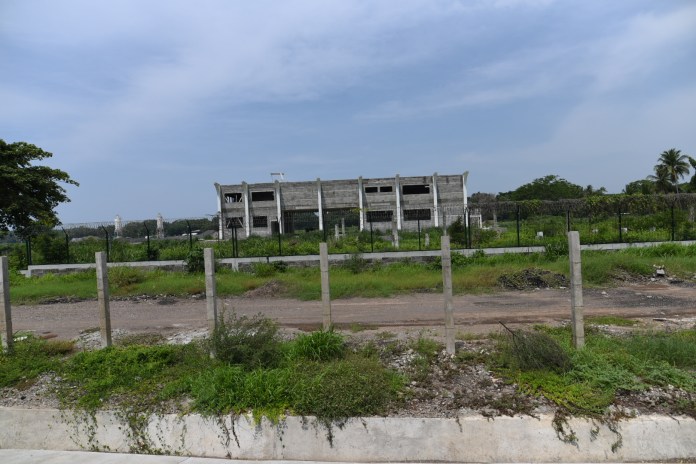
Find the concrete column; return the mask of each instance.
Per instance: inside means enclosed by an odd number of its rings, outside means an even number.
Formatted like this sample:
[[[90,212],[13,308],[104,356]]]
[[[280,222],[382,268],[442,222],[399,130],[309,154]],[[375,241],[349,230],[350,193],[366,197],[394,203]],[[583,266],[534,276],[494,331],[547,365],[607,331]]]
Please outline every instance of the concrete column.
[[[395,218],[392,222],[392,240],[393,246],[397,249],[399,249],[400,245],[399,240],[399,232],[397,224]]]
[[[2,344],[2,350],[9,353],[13,352],[13,334],[10,299],[9,288],[9,273],[8,258],[5,256],[0,256],[0,304],[2,315],[2,320],[0,320],[0,337]]]
[[[323,216],[322,197],[321,181],[320,178],[317,178],[317,198],[318,204],[319,226],[319,230],[322,231],[324,230]]]
[[[463,188],[463,198],[464,214],[463,214],[466,227],[469,228],[469,215],[465,212],[468,207],[468,198],[467,181],[469,172],[465,171],[462,176]]]
[[[220,240],[225,240],[224,234],[224,230],[225,226],[223,209],[224,201],[221,189],[221,185],[218,183],[214,184],[217,193],[218,201],[218,207],[219,227],[218,236]]]
[[[397,230],[401,230],[401,199],[400,182],[400,178],[399,174],[395,174],[395,184],[396,206],[396,220]]]
[[[444,312],[445,310],[445,329],[446,347],[447,353],[451,355],[455,354],[455,330],[453,312],[452,270],[451,265],[450,237],[446,235],[441,237],[441,260],[443,280]]]
[[[322,305],[323,317],[323,330],[329,330],[332,324],[331,304],[330,293],[329,269],[328,252],[327,244],[321,241],[320,246],[320,262],[321,284]]]
[[[206,302],[208,326],[209,331],[211,334],[216,327],[218,321],[217,308],[216,283],[215,274],[215,265],[214,250],[211,248],[204,248],[204,255],[205,278],[206,292]]]
[[[364,191],[363,186],[362,177],[358,177],[358,190],[359,216],[360,214],[359,221],[359,230],[362,231],[364,230],[364,225],[365,221],[364,214],[364,200],[363,202],[364,195]]]
[[[280,234],[283,234],[283,222],[282,218],[281,199],[281,191],[280,182],[277,180],[275,180],[275,189],[277,208],[277,216],[279,231]]]
[[[570,231],[568,234],[571,289],[571,317],[573,346],[577,349],[582,348],[585,343],[584,327],[583,308],[582,271],[581,260],[581,251],[578,231]]]
[[[110,316],[108,274],[106,254],[103,252],[95,252],[97,284],[98,302],[100,322],[100,330],[102,349],[112,345],[112,336]]]
[[[250,225],[251,221],[250,214],[250,197],[248,184],[246,182],[242,182],[243,193],[244,209],[245,213],[244,220],[245,236],[248,237],[250,236]]]
[[[433,173],[433,188],[432,192],[433,196],[433,208],[434,224],[433,222],[434,227],[439,227],[439,222],[438,201],[437,178],[437,173]]]

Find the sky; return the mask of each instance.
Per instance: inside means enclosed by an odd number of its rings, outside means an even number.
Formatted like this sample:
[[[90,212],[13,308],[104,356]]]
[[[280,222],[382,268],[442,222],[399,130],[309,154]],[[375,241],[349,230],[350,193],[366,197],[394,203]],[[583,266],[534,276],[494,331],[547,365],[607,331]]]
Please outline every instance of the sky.
[[[81,186],[65,186],[71,200],[56,209],[63,224],[113,220],[117,214],[126,219],[205,217],[218,211],[214,183],[270,182],[270,172],[284,172],[287,181],[454,174],[469,171],[468,192],[505,192],[552,173],[582,186],[604,187],[619,194],[627,183],[650,175],[660,153],[673,147],[696,157],[696,1],[592,0],[335,0],[200,0],[195,2],[179,0],[0,0],[0,138],[8,142],[29,141],[54,155],[44,163],[69,173]]]

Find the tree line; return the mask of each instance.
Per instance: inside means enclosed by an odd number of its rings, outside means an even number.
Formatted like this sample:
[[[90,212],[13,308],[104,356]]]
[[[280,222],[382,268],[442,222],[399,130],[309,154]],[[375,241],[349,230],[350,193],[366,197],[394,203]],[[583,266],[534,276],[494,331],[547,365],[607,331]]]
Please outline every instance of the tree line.
[[[692,157],[682,153],[680,149],[672,148],[662,152],[659,156],[652,174],[643,179],[636,180],[626,184],[622,193],[628,195],[673,194],[686,193],[696,193],[696,160]],[[489,203],[495,201],[524,201],[535,200],[552,201],[578,199],[608,194],[605,187],[596,188],[591,185],[584,187],[573,183],[556,175],[548,175],[536,179],[511,191],[495,194],[478,192],[473,194],[470,199],[474,203]],[[690,173],[691,167],[695,170],[688,182],[682,182]]]

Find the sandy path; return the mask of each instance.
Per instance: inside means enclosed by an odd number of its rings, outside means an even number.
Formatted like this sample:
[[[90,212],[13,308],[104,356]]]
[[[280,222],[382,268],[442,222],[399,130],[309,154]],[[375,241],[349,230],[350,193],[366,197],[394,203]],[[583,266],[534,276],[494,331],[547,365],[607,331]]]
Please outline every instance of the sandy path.
[[[484,295],[459,295],[454,298],[455,320],[461,331],[486,332],[496,326],[499,320],[507,324],[526,323],[545,323],[570,319],[570,294],[568,288],[530,291],[507,291]],[[696,288],[658,283],[649,283],[601,290],[586,290],[584,296],[585,314],[590,316],[610,314],[628,317],[655,318],[696,317]],[[398,327],[428,327],[441,325],[443,320],[443,300],[441,294],[414,294],[385,298],[359,298],[336,300],[332,303],[334,321],[338,326],[358,323],[394,329]],[[155,331],[170,333],[206,327],[206,309],[204,299],[180,299],[111,301],[112,328],[136,332]],[[29,330],[41,334],[66,338],[76,337],[81,331],[99,327],[96,301],[13,306],[14,330]],[[236,297],[222,299],[223,306],[228,311],[252,315],[260,312],[287,327],[316,328],[321,324],[321,303],[317,301],[308,302],[289,299]]]

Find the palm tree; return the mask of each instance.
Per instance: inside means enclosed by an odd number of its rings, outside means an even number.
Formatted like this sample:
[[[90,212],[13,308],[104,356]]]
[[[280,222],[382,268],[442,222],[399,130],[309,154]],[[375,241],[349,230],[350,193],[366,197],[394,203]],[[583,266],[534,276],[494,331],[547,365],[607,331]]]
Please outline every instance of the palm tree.
[[[690,169],[689,156],[681,154],[681,150],[673,148],[662,152],[658,160],[658,164],[654,168],[656,175],[650,177],[654,180],[659,191],[666,181],[675,188],[677,195],[679,192],[679,180],[683,177],[688,174]]]
[[[667,169],[662,165],[656,165],[654,168],[655,174],[647,177],[654,185],[654,189],[656,193],[671,193],[674,191],[674,187],[669,177]]]

